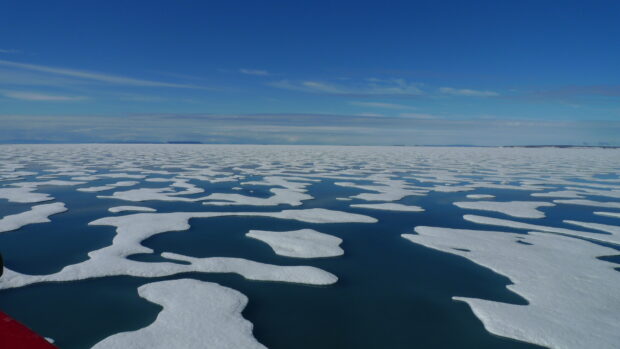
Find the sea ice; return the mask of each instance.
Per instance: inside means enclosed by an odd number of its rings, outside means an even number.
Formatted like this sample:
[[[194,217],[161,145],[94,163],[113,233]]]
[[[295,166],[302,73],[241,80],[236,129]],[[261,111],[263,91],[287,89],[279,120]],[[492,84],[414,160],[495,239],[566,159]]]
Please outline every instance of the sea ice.
[[[514,283],[506,287],[528,300],[529,305],[517,305],[481,299],[454,296],[455,300],[466,302],[490,333],[553,348],[590,348],[613,349],[620,341],[620,312],[613,310],[620,309],[620,298],[616,292],[620,287],[620,278],[615,264],[597,259],[596,257],[617,254],[616,250],[569,237],[533,232],[526,235],[502,232],[426,227],[419,226],[414,229],[418,234],[403,234],[404,238],[427,247],[464,257],[507,277]],[[524,240],[527,244],[517,243]]]
[[[266,349],[252,335],[253,324],[244,319],[241,313],[248,302],[247,297],[238,291],[214,283],[188,279],[181,279],[149,283],[138,288],[139,295],[149,301],[160,305],[164,307],[153,324],[136,331],[117,333],[96,344],[92,349],[147,348],[182,348],[186,349],[201,348],[234,349],[245,348]]]
[[[620,226],[610,225],[591,222],[585,222],[570,220],[565,220],[562,222],[575,225],[589,229],[597,230],[605,232],[614,235],[618,236],[617,240],[620,241]]]
[[[323,270],[308,266],[278,266],[260,263],[239,258],[212,257],[208,258],[195,258],[168,253],[162,253],[162,257],[187,261],[189,265],[174,263],[149,263],[130,260],[126,256],[141,253],[152,253],[152,250],[142,245],[142,241],[154,235],[165,232],[186,230],[190,228],[189,219],[228,216],[261,216],[284,219],[291,219],[313,223],[374,223],[377,219],[359,214],[317,208],[301,210],[286,210],[278,212],[186,212],[164,213],[142,213],[120,216],[105,217],[94,221],[88,225],[115,225],[117,233],[111,245],[89,253],[89,259],[83,262],[65,267],[57,273],[48,275],[27,275],[14,272],[8,269],[0,282],[0,289],[19,287],[34,283],[53,281],[68,281],[118,275],[127,275],[139,277],[157,277],[190,272],[237,273],[249,279],[257,280],[276,281],[323,285],[332,284],[337,281],[337,277]]]
[[[620,218],[620,212],[607,212],[595,211],[594,214],[602,216],[610,217],[615,218]]]
[[[116,213],[127,211],[148,212],[156,212],[156,210],[152,208],[140,206],[115,206],[117,207],[112,207],[108,209],[109,212]]]
[[[562,190],[560,191],[555,191],[539,193],[534,193],[530,194],[531,196],[538,197],[564,198],[583,198],[584,193],[583,192],[579,192],[572,190]]]
[[[253,213],[250,215],[258,215],[277,218],[298,220],[309,223],[376,223],[377,219],[369,216],[320,208],[311,208],[313,209],[290,210],[284,210],[280,212],[276,212],[272,213],[268,212],[261,212]],[[243,213],[238,214],[243,216]]]
[[[54,203],[33,206],[29,211],[3,217],[0,221],[0,233],[15,230],[29,224],[50,222],[48,217],[55,214],[67,211],[64,203],[58,202]]]
[[[463,218],[468,221],[479,224],[492,225],[527,230],[553,233],[566,235],[568,236],[586,238],[591,240],[620,245],[620,237],[612,235],[586,232],[569,229],[554,227],[532,224],[509,220],[473,215],[464,215]]]
[[[310,229],[303,229],[294,231],[273,231],[251,230],[246,234],[246,236],[260,240],[266,243],[273,249],[276,254],[284,256],[300,258],[332,257],[341,255],[345,252],[339,246],[342,240],[339,238]]]
[[[496,197],[494,195],[486,194],[468,194],[466,197],[469,199],[491,199]]]
[[[80,188],[76,189],[79,191],[86,192],[95,192],[104,191],[120,187],[132,186],[137,184],[140,182],[134,181],[120,181],[118,182],[101,186],[97,186]]]
[[[380,210],[398,211],[409,212],[421,212],[425,210],[418,206],[409,205],[405,205],[397,203],[380,203],[376,204],[353,204],[349,206],[356,208],[360,208]]]
[[[248,196],[232,193],[214,193],[200,199],[201,200],[209,200],[202,203],[205,205],[215,205],[219,206],[238,205],[267,206],[275,206],[285,204],[292,206],[300,206],[304,200],[310,200],[314,198],[307,194],[290,189],[278,188],[271,188],[270,192],[275,194],[267,198],[264,198]]]
[[[374,180],[380,185],[363,185],[350,182],[335,182],[334,184],[339,186],[348,187],[377,192],[378,193],[363,193],[356,195],[350,197],[354,199],[359,199],[367,201],[395,201],[400,200],[405,197],[414,195],[421,196],[425,195],[428,190],[416,190],[410,189],[408,185],[402,180],[394,180],[387,178],[374,176],[368,179],[370,180]]]
[[[198,199],[179,197],[177,193],[172,191],[172,189],[168,187],[169,188],[142,188],[116,192],[109,196],[105,196],[101,195],[96,197],[101,198],[105,198],[114,199],[137,202],[153,200],[160,201],[175,201],[194,202]]]
[[[48,194],[42,193],[37,193],[33,192],[37,188],[27,187],[18,187],[16,188],[0,188],[0,199],[6,199],[10,202],[21,203],[35,203],[49,201],[55,199]]]
[[[575,199],[573,200],[556,200],[552,201],[555,203],[562,204],[567,204],[598,207],[609,208],[620,208],[620,202],[602,202],[598,201],[586,200]]]
[[[547,202],[527,201],[512,201],[508,202],[486,201],[467,201],[463,202],[454,202],[453,204],[461,208],[466,209],[481,210],[497,212],[515,217],[524,218],[544,218],[545,216],[544,212],[538,210],[537,207],[548,207],[555,206],[555,204]]]

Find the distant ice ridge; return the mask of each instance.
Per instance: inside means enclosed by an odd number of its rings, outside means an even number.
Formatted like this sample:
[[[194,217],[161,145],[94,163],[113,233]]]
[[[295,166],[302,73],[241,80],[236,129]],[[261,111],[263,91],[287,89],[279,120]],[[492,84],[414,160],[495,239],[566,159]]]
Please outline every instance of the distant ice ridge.
[[[289,257],[304,258],[332,257],[341,255],[345,252],[339,246],[342,241],[342,239],[310,229],[302,229],[294,231],[274,231],[250,230],[246,236],[263,241],[268,244],[273,249],[276,254]]]
[[[553,348],[580,349],[584,348],[613,349],[620,343],[620,311],[620,298],[617,293],[620,288],[620,274],[614,270],[616,264],[600,260],[595,257],[617,254],[616,250],[573,238],[533,232],[526,235],[502,232],[417,226],[415,230],[417,234],[403,234],[404,238],[421,245],[441,251],[461,256],[510,278],[514,284],[506,287],[527,299],[530,305],[518,305],[465,297],[454,297],[454,299],[468,303],[488,331],[494,334]]]
[[[539,207],[548,207],[555,206],[555,204],[547,202],[531,201],[512,201],[508,202],[488,201],[465,201],[463,202],[454,202],[453,204],[461,208],[466,209],[492,211],[501,213],[515,217],[524,218],[544,218],[545,214],[537,209]]]
[[[0,233],[15,230],[29,224],[42,223],[50,222],[48,217],[52,215],[67,211],[64,203],[58,202],[54,203],[33,206],[30,210],[20,213],[6,216],[0,219]]]
[[[252,333],[253,325],[248,321],[244,319],[241,313],[248,302],[247,297],[238,291],[214,283],[188,279],[182,279],[149,283],[138,288],[139,295],[149,301],[161,305],[163,309],[153,324],[135,331],[118,333],[107,338],[96,344],[92,349],[147,348],[157,348],[168,349],[172,348],[195,349],[209,348],[226,349],[267,349],[254,338]]]

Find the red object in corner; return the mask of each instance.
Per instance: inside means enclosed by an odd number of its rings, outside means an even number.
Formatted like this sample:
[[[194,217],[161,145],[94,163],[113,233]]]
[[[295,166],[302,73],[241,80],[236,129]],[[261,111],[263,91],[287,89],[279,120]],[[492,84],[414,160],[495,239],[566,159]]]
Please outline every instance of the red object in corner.
[[[0,348],[5,349],[58,349],[42,337],[2,312],[0,312]]]

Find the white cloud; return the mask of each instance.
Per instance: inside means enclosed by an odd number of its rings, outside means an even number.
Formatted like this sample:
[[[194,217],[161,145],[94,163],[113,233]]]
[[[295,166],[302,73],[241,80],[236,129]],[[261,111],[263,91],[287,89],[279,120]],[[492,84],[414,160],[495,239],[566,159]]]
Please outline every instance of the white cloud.
[[[500,94],[493,91],[486,91],[467,89],[459,89],[448,87],[441,87],[439,90],[441,93],[460,96],[488,97],[497,96]]]
[[[0,49],[0,53],[5,54],[12,54],[21,53],[21,51],[20,50],[12,49]]]
[[[108,83],[112,84],[153,87],[187,88],[202,88],[195,85],[182,84],[145,80],[113,75],[62,68],[51,67],[39,65],[0,60],[0,66],[15,68],[57,75]]]
[[[77,96],[71,96],[51,95],[32,92],[12,91],[0,91],[0,94],[8,98],[29,101],[78,101],[88,99],[87,97]]]
[[[241,68],[243,69],[239,69],[239,72],[243,74],[250,75],[262,76],[266,76],[270,75],[268,71],[264,70],[252,69],[247,69]]]
[[[350,101],[349,104],[357,106],[373,108],[392,109],[398,110],[411,109],[418,109],[416,108],[411,106],[400,104],[389,103],[379,102],[368,102],[354,101]]]

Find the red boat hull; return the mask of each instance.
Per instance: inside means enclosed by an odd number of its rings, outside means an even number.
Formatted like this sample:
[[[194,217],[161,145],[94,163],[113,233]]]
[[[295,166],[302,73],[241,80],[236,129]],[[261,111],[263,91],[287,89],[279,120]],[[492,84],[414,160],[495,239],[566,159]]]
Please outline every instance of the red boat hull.
[[[56,347],[40,336],[25,326],[10,317],[4,313],[0,311],[0,348],[5,349],[57,349]]]

